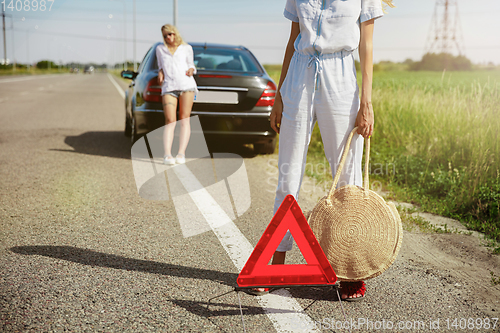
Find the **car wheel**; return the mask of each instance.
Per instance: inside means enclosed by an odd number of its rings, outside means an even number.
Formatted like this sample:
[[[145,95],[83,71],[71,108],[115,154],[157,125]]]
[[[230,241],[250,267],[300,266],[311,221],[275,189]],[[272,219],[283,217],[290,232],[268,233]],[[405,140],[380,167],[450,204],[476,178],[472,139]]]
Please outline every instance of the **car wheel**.
[[[254,147],[254,152],[257,154],[273,154],[275,150],[277,140],[275,138],[265,143],[257,143],[253,145]]]
[[[132,128],[130,122],[127,118],[126,116],[125,122],[125,126],[124,135],[127,137],[131,137],[132,133]]]
[[[137,129],[136,124],[135,117],[132,113],[131,122],[131,143],[134,144],[140,137],[137,133]]]

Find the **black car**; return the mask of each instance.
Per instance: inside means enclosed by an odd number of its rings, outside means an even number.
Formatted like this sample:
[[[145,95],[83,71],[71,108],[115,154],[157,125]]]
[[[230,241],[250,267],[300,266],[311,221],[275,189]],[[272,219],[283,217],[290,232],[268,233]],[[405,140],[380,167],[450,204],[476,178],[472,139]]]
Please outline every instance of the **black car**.
[[[207,142],[218,141],[245,144],[253,144],[255,152],[263,154],[274,152],[276,144],[276,134],[270,126],[269,118],[276,94],[276,85],[252,53],[246,47],[210,44],[192,44],[197,73],[194,77],[197,83],[199,92],[194,101],[192,116],[198,116]],[[136,72],[123,70],[121,76],[132,80],[126,95],[125,135],[131,136],[133,142],[143,135],[165,125],[163,110],[161,100],[161,88],[157,81],[158,67],[155,49],[161,43],[156,43],[148,51]]]

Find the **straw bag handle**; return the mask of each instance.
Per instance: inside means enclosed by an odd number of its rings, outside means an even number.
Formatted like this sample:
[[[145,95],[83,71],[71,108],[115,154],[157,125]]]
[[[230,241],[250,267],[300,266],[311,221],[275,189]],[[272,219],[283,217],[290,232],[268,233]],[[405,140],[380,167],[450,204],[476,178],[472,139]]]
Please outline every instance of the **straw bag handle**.
[[[350,148],[351,139],[356,132],[359,127],[355,127],[351,132],[347,140],[340,163],[334,178],[332,186],[327,196],[327,200],[331,200],[331,199],[336,188],[343,168]],[[369,163],[370,143],[370,138],[365,139],[366,143],[365,162],[364,179],[364,183],[363,187],[365,190],[369,189],[369,173],[368,167]]]

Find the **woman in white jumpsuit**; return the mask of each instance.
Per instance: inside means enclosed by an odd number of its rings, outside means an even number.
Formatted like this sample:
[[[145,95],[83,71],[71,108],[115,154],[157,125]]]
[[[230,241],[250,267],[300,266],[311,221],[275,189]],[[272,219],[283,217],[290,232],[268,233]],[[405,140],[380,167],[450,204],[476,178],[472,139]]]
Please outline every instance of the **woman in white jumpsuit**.
[[[363,151],[363,139],[372,136],[374,120],[371,98],[373,65],[372,54],[372,44],[374,20],[383,15],[382,0],[291,0],[287,0],[284,16],[292,21],[290,38],[287,45],[276,99],[271,115],[271,126],[280,136],[278,169],[279,176],[274,207],[275,214],[286,195],[292,194],[297,200],[306,163],[307,151],[314,125],[317,120],[321,133],[325,154],[331,166],[331,172],[335,175],[347,137],[354,127],[358,126],[358,136],[354,136],[343,173],[338,186],[349,184],[362,185],[361,163]],[[357,300],[364,298],[365,288],[364,282],[341,282],[342,299]],[[288,231],[274,255],[272,264],[284,264],[286,252],[292,249],[293,239]],[[355,64],[353,52],[359,48],[362,77],[361,97],[357,85]],[[392,6],[391,0],[383,0],[387,4]],[[256,288],[255,292],[267,292]]]

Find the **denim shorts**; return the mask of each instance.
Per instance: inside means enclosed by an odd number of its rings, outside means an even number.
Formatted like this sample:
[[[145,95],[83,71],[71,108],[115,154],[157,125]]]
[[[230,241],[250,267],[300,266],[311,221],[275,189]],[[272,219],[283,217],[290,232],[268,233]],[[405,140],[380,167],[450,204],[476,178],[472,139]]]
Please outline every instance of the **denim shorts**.
[[[193,89],[190,89],[186,90],[175,90],[166,92],[162,95],[168,95],[166,94],[173,96],[177,98],[179,98],[182,93],[187,92],[195,92],[195,90]]]

